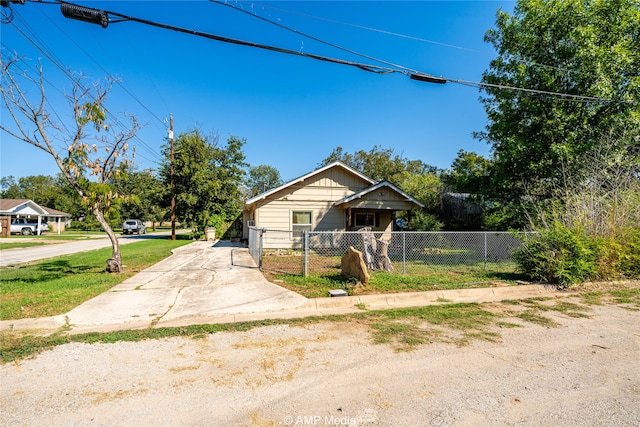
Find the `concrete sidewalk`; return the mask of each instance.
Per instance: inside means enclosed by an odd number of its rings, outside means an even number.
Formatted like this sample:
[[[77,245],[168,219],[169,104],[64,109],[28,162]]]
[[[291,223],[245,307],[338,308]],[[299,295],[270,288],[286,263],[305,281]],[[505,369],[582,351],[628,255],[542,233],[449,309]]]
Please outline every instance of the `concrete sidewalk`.
[[[317,315],[340,314],[360,311],[363,305],[367,309],[377,309],[460,302],[484,302],[554,295],[555,288],[538,285],[530,285],[439,291],[309,299],[267,281],[255,265],[246,248],[238,244],[221,241],[217,243],[198,241],[174,250],[172,256],[126,280],[120,284],[75,308],[64,315],[35,319],[8,320],[0,322],[0,330],[57,329],[67,325],[72,333],[189,325],[193,324],[226,323],[277,318],[299,318]]]

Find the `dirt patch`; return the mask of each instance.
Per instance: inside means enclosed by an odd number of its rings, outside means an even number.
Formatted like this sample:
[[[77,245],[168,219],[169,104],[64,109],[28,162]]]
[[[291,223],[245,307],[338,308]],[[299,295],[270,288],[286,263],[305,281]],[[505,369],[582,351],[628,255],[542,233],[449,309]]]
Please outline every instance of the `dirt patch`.
[[[109,344],[66,344],[31,359],[1,366],[0,425],[111,425],[314,426],[491,425],[559,425],[568,426],[605,425],[636,426],[640,424],[640,371],[637,364],[640,351],[640,316],[636,305],[592,305],[586,317],[570,317],[563,311],[545,309],[558,306],[557,300],[540,300],[484,305],[483,309],[512,313],[490,329],[494,339],[474,339],[462,346],[458,340],[443,342],[440,337],[454,337],[449,330],[424,323],[417,325],[433,335],[431,342],[415,346],[412,351],[398,351],[392,343],[376,344],[368,323],[312,323],[294,327],[285,325],[262,327],[245,332],[215,334],[197,338],[176,338]],[[556,327],[542,326],[517,316],[533,310],[555,323]],[[579,305],[579,298],[566,298],[560,302]]]

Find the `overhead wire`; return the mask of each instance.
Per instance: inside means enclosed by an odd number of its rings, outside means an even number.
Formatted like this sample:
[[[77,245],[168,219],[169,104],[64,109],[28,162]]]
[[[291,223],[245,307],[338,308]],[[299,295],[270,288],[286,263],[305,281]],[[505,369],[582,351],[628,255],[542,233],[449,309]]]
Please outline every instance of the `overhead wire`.
[[[445,77],[439,77],[413,70],[407,67],[397,66],[385,67],[313,54],[232,38],[161,23],[108,10],[101,10],[106,13],[121,18],[110,22],[121,22],[132,21],[155,27],[197,36],[222,42],[268,50],[286,54],[295,55],[333,63],[355,67],[366,71],[381,74],[399,73],[410,76],[412,79],[436,83],[444,83],[449,82],[463,85],[476,87],[481,89],[492,88],[503,90],[518,91],[533,94],[558,97],[562,99],[583,102],[600,102],[604,103],[621,102],[630,102],[621,100],[609,99],[534,89],[513,86],[492,84]],[[75,4],[61,0],[56,3],[73,5]],[[297,33],[302,34],[293,29]]]
[[[55,85],[44,76],[41,78],[47,83],[55,90],[64,96],[65,94]],[[53,113],[57,118],[59,122],[69,134],[69,130],[66,126],[64,122],[58,114],[56,109],[53,109]],[[34,65],[26,61],[22,58],[16,58],[21,62],[31,69]],[[1,44],[5,50],[10,51],[14,51],[9,46],[4,43],[4,40]],[[25,33],[24,37],[28,39],[28,37]],[[36,71],[38,70],[33,70]]]
[[[491,53],[451,44],[444,43],[409,35],[375,28],[327,18],[315,16],[310,14],[279,8],[272,6],[259,3],[252,3],[252,6],[257,5],[264,8],[314,19],[365,30],[398,37],[418,41],[441,46],[451,48],[488,55],[491,55]],[[210,1],[227,5],[228,1],[216,0],[208,0]]]
[[[45,18],[63,34],[84,54],[94,63],[117,85],[123,90],[154,118],[162,125],[164,126],[164,122],[152,111],[134,94],[123,84],[121,80],[115,77],[96,60],[92,56],[91,54],[84,49],[71,37],[53,21],[51,20],[49,16],[45,15]],[[154,149],[135,134],[134,140],[138,141],[142,147],[149,151],[152,154],[158,156]],[[123,129],[127,129],[126,125],[122,124]]]
[[[240,12],[278,27],[290,32],[292,32],[320,43],[349,53],[393,67],[413,73],[417,73],[417,70],[412,69],[371,56],[355,51],[333,43],[329,42],[294,29],[279,23],[250,12],[232,5],[228,3],[224,3],[217,0],[209,0],[210,2],[227,7],[231,8]]]
[[[70,72],[54,62],[54,60],[49,56],[45,49],[40,46],[18,27],[16,27],[21,34],[55,65],[63,71],[68,78],[69,78],[82,89],[86,89],[80,84],[80,80],[73,76]],[[65,124],[65,122],[59,115],[56,109],[52,109],[53,114],[57,117],[59,122],[67,133],[72,133]],[[43,76],[43,80],[64,96],[67,96],[55,84]],[[107,114],[109,114],[116,123],[126,130],[126,127],[120,122],[118,118],[106,110]],[[20,58],[17,59],[28,67],[32,69],[32,65]],[[140,157],[150,162],[159,163],[155,160],[146,158],[140,154]],[[3,42],[2,45],[8,50],[12,50]],[[35,69],[36,74],[40,72]],[[92,99],[93,97],[89,94]]]
[[[226,1],[216,0],[209,0],[210,2],[231,8],[268,23],[289,31],[341,50],[395,67],[407,71],[414,80],[418,80],[431,81],[435,83],[442,83],[439,81],[433,81],[429,79],[430,75],[424,75],[418,71],[369,56],[320,39],[261,16],[254,12],[249,11],[233,5]],[[487,88],[526,92],[546,96],[555,96],[563,100],[568,100],[580,102],[618,102],[615,100],[609,100],[601,98],[577,95],[558,92],[523,88],[506,85],[499,85],[482,82],[476,82],[454,78],[440,77],[444,81],[482,89]],[[335,23],[352,26],[357,28],[379,32],[386,34],[404,37],[427,42],[444,46],[466,50],[470,50],[458,46],[439,43],[424,39],[422,39],[363,26],[317,17],[311,15],[288,11],[283,9],[264,6],[265,7],[284,12],[297,14],[312,18],[324,20]],[[537,64],[530,61],[528,65],[532,65],[554,69],[561,71],[572,72],[572,70],[541,64]],[[252,11],[256,4],[252,3]],[[485,52],[475,51],[479,53]]]
[[[119,20],[110,22],[117,23],[129,21],[140,23],[159,28],[192,35],[222,42],[261,49],[271,51],[310,58],[322,61],[340,64],[355,67],[370,72],[380,74],[402,73],[405,74],[404,70],[362,63],[297,51],[289,49],[253,42],[217,35],[200,31],[157,22],[120,13],[109,10],[100,9],[108,14],[122,18]],[[76,5],[74,3],[63,1],[59,1],[60,4]]]
[[[67,68],[62,65],[62,61],[57,56],[37,34],[19,14],[15,13],[14,16],[24,26],[26,30],[30,32],[33,37],[28,34],[13,22],[11,22],[12,26],[53,64],[62,71],[65,76],[71,80],[73,84],[79,86],[84,92],[87,89],[81,84],[81,80],[70,72]],[[150,159],[137,152],[135,154],[143,159],[155,164],[159,163],[159,156],[154,149],[136,135],[132,138],[152,154],[158,157],[158,159]],[[125,132],[129,130],[127,126],[115,115],[105,108],[105,111],[111,118],[115,124],[121,128]],[[70,132],[55,110],[54,112],[67,132]],[[50,84],[60,92],[56,85],[48,82]],[[95,100],[88,90],[89,97]]]
[[[263,8],[322,21],[378,33],[435,45],[484,55],[493,56],[495,53],[484,51],[447,43],[440,42],[424,38],[362,25],[336,20],[291,10],[276,7],[265,4],[252,2],[252,10],[255,10],[255,5]],[[555,66],[532,61],[522,57],[515,56],[516,61],[530,67],[546,68],[571,73],[583,74],[581,70],[574,70],[564,67]],[[230,6],[251,14],[251,12],[246,11],[236,6],[231,6],[228,0],[208,0],[216,3]],[[242,3],[239,0],[234,3]]]

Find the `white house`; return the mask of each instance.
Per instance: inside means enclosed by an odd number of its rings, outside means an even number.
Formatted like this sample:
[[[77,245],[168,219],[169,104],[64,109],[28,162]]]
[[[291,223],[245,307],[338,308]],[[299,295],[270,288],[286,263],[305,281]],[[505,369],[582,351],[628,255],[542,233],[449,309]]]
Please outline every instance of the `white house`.
[[[57,210],[41,206],[28,199],[0,199],[0,217],[21,218],[36,219],[40,222],[46,222],[50,230],[56,232],[64,231],[65,223],[70,219],[71,215]]]

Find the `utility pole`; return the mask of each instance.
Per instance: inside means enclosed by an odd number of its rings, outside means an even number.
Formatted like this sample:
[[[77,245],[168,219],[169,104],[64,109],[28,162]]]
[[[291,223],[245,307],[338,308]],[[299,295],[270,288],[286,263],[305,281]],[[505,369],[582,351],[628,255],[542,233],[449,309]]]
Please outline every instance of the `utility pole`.
[[[170,116],[170,128],[169,132],[170,146],[170,169],[171,191],[171,239],[176,241],[175,218],[175,188],[174,165],[174,121],[172,113]]]

